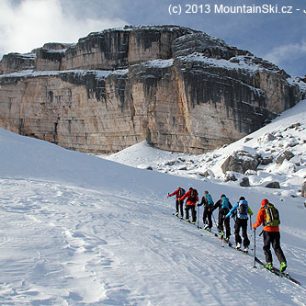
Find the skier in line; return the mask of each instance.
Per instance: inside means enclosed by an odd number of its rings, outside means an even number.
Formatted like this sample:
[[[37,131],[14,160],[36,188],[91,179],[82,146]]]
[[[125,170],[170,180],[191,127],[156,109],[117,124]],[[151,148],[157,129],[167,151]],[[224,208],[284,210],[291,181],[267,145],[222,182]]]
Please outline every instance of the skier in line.
[[[192,223],[195,223],[197,218],[196,213],[195,206],[199,199],[197,190],[191,187],[190,186],[189,190],[178,200],[183,202],[186,198],[185,214],[186,212],[186,220],[190,222],[189,219],[189,210],[191,210],[192,219]]]
[[[218,223],[218,230],[220,234],[221,238],[224,238],[224,240],[229,241],[231,233],[230,226],[230,218],[226,218],[226,216],[232,208],[232,206],[229,200],[226,196],[227,195],[222,194],[220,198],[214,205],[213,210],[217,209],[219,206]],[[224,235],[224,225],[225,227],[225,238]]]
[[[206,229],[210,231],[212,227],[212,215],[214,203],[212,197],[209,193],[208,191],[205,191],[201,201],[202,202],[197,205],[198,207],[204,205],[203,218],[204,229]]]
[[[280,224],[278,212],[276,208],[275,208],[273,204],[269,203],[268,199],[263,199],[261,202],[261,207],[258,212],[257,216],[256,221],[253,225],[254,230],[262,224],[263,226],[263,240],[264,244],[263,249],[265,254],[266,262],[265,267],[270,270],[274,269],[273,268],[272,261],[272,254],[270,248],[271,244],[280,263],[280,271],[283,272],[287,269],[287,262],[283,252],[280,245],[280,237],[279,224]],[[275,216],[271,218],[271,214]]]
[[[184,216],[183,209],[183,201],[178,200],[185,194],[185,189],[181,187],[178,187],[175,191],[170,194],[168,192],[167,198],[171,197],[175,195],[176,197],[176,214],[174,215],[178,216],[180,211],[181,220]]]
[[[253,213],[244,197],[240,197],[239,202],[236,203],[229,212],[226,216],[226,218],[228,218],[234,214],[235,213],[236,213],[235,230],[235,235],[236,249],[240,249],[242,240],[240,234],[240,228],[242,228],[243,244],[244,248],[243,250],[244,252],[248,252],[248,247],[250,243],[250,241],[248,238],[247,231],[247,227],[248,215],[253,215]]]

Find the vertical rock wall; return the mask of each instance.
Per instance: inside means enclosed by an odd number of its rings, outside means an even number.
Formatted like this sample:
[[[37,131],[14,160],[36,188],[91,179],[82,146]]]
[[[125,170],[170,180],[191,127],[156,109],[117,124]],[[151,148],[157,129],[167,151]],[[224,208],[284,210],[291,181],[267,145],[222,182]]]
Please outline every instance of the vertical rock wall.
[[[153,145],[159,148],[172,151],[198,153],[213,149],[241,138],[261,127],[278,113],[294,105],[302,96],[297,85],[292,85],[287,82],[288,75],[274,65],[254,56],[249,52],[226,45],[223,41],[189,29],[171,26],[151,27],[129,28],[92,33],[74,45],[51,43],[33,51],[31,60],[16,64],[18,56],[14,55],[10,63],[5,57],[0,64],[5,73],[0,76],[0,126],[16,132],[53,142],[67,148],[86,152],[103,153],[116,152],[145,139]],[[23,70],[34,63],[36,68],[33,72],[26,71],[10,74],[15,68]]]

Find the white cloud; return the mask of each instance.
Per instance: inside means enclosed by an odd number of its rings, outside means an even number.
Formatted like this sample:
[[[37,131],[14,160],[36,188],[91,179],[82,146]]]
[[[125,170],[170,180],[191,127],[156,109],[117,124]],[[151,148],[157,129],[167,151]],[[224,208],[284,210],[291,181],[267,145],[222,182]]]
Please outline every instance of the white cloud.
[[[273,48],[270,52],[265,55],[264,57],[270,61],[278,65],[282,65],[284,63],[291,62],[302,57],[306,58],[306,41],[304,41],[300,43],[283,45]]]
[[[118,18],[110,18],[93,19],[87,18],[81,19],[64,11],[60,0],[23,0],[17,5],[13,5],[11,0],[0,0],[0,53],[3,54],[11,52],[27,52],[42,45],[47,42],[77,42],[78,38],[86,36],[90,32],[102,30],[106,28],[119,27],[128,23]]]

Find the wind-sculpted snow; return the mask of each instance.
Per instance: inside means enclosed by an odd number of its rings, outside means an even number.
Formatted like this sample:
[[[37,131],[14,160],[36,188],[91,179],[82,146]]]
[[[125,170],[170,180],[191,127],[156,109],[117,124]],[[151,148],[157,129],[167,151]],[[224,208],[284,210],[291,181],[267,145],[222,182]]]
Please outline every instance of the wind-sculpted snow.
[[[139,196],[136,190],[114,194],[73,187],[55,183],[34,181],[25,179],[1,179],[1,216],[1,243],[0,304],[5,305],[189,305],[261,305],[274,303],[278,305],[303,305],[306,297],[305,290],[297,287],[260,269],[254,269],[252,258],[228,248],[222,248],[220,241],[208,233],[203,233],[195,227],[180,221],[171,215],[171,202],[149,196]],[[289,258],[290,272],[302,281],[306,282],[305,265],[303,258],[305,251],[305,240],[302,236],[291,244],[285,235],[284,244],[286,254]]]

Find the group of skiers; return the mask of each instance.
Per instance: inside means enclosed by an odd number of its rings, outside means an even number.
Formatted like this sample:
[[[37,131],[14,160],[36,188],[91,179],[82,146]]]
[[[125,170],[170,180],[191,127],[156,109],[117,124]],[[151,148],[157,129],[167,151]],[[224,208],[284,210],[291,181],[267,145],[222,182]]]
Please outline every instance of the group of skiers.
[[[230,216],[235,218],[234,232],[236,248],[240,250],[243,243],[242,251],[247,252],[250,244],[247,232],[248,220],[248,216],[254,215],[247,201],[243,195],[233,206],[226,195],[222,194],[215,204],[210,193],[206,190],[200,202],[197,190],[191,187],[186,193],[185,188],[179,187],[173,192],[168,194],[167,197],[176,196],[176,215],[182,219],[184,218],[184,202],[186,199],[185,210],[185,218],[187,221],[195,224],[197,220],[197,213],[196,208],[204,205],[203,218],[204,229],[210,231],[213,225],[212,220],[214,210],[219,208],[217,229],[221,238],[228,242],[231,234],[230,221]],[[280,245],[280,238],[279,225],[280,223],[278,211],[273,204],[268,201],[268,199],[263,199],[257,215],[256,222],[251,225],[254,231],[263,224],[263,238],[264,244],[263,248],[266,260],[266,269],[273,270],[271,244],[280,263],[280,271],[283,272],[287,269],[287,262]],[[189,220],[189,213],[191,210],[192,221]],[[243,241],[240,235],[240,229],[242,229],[242,233]]]

